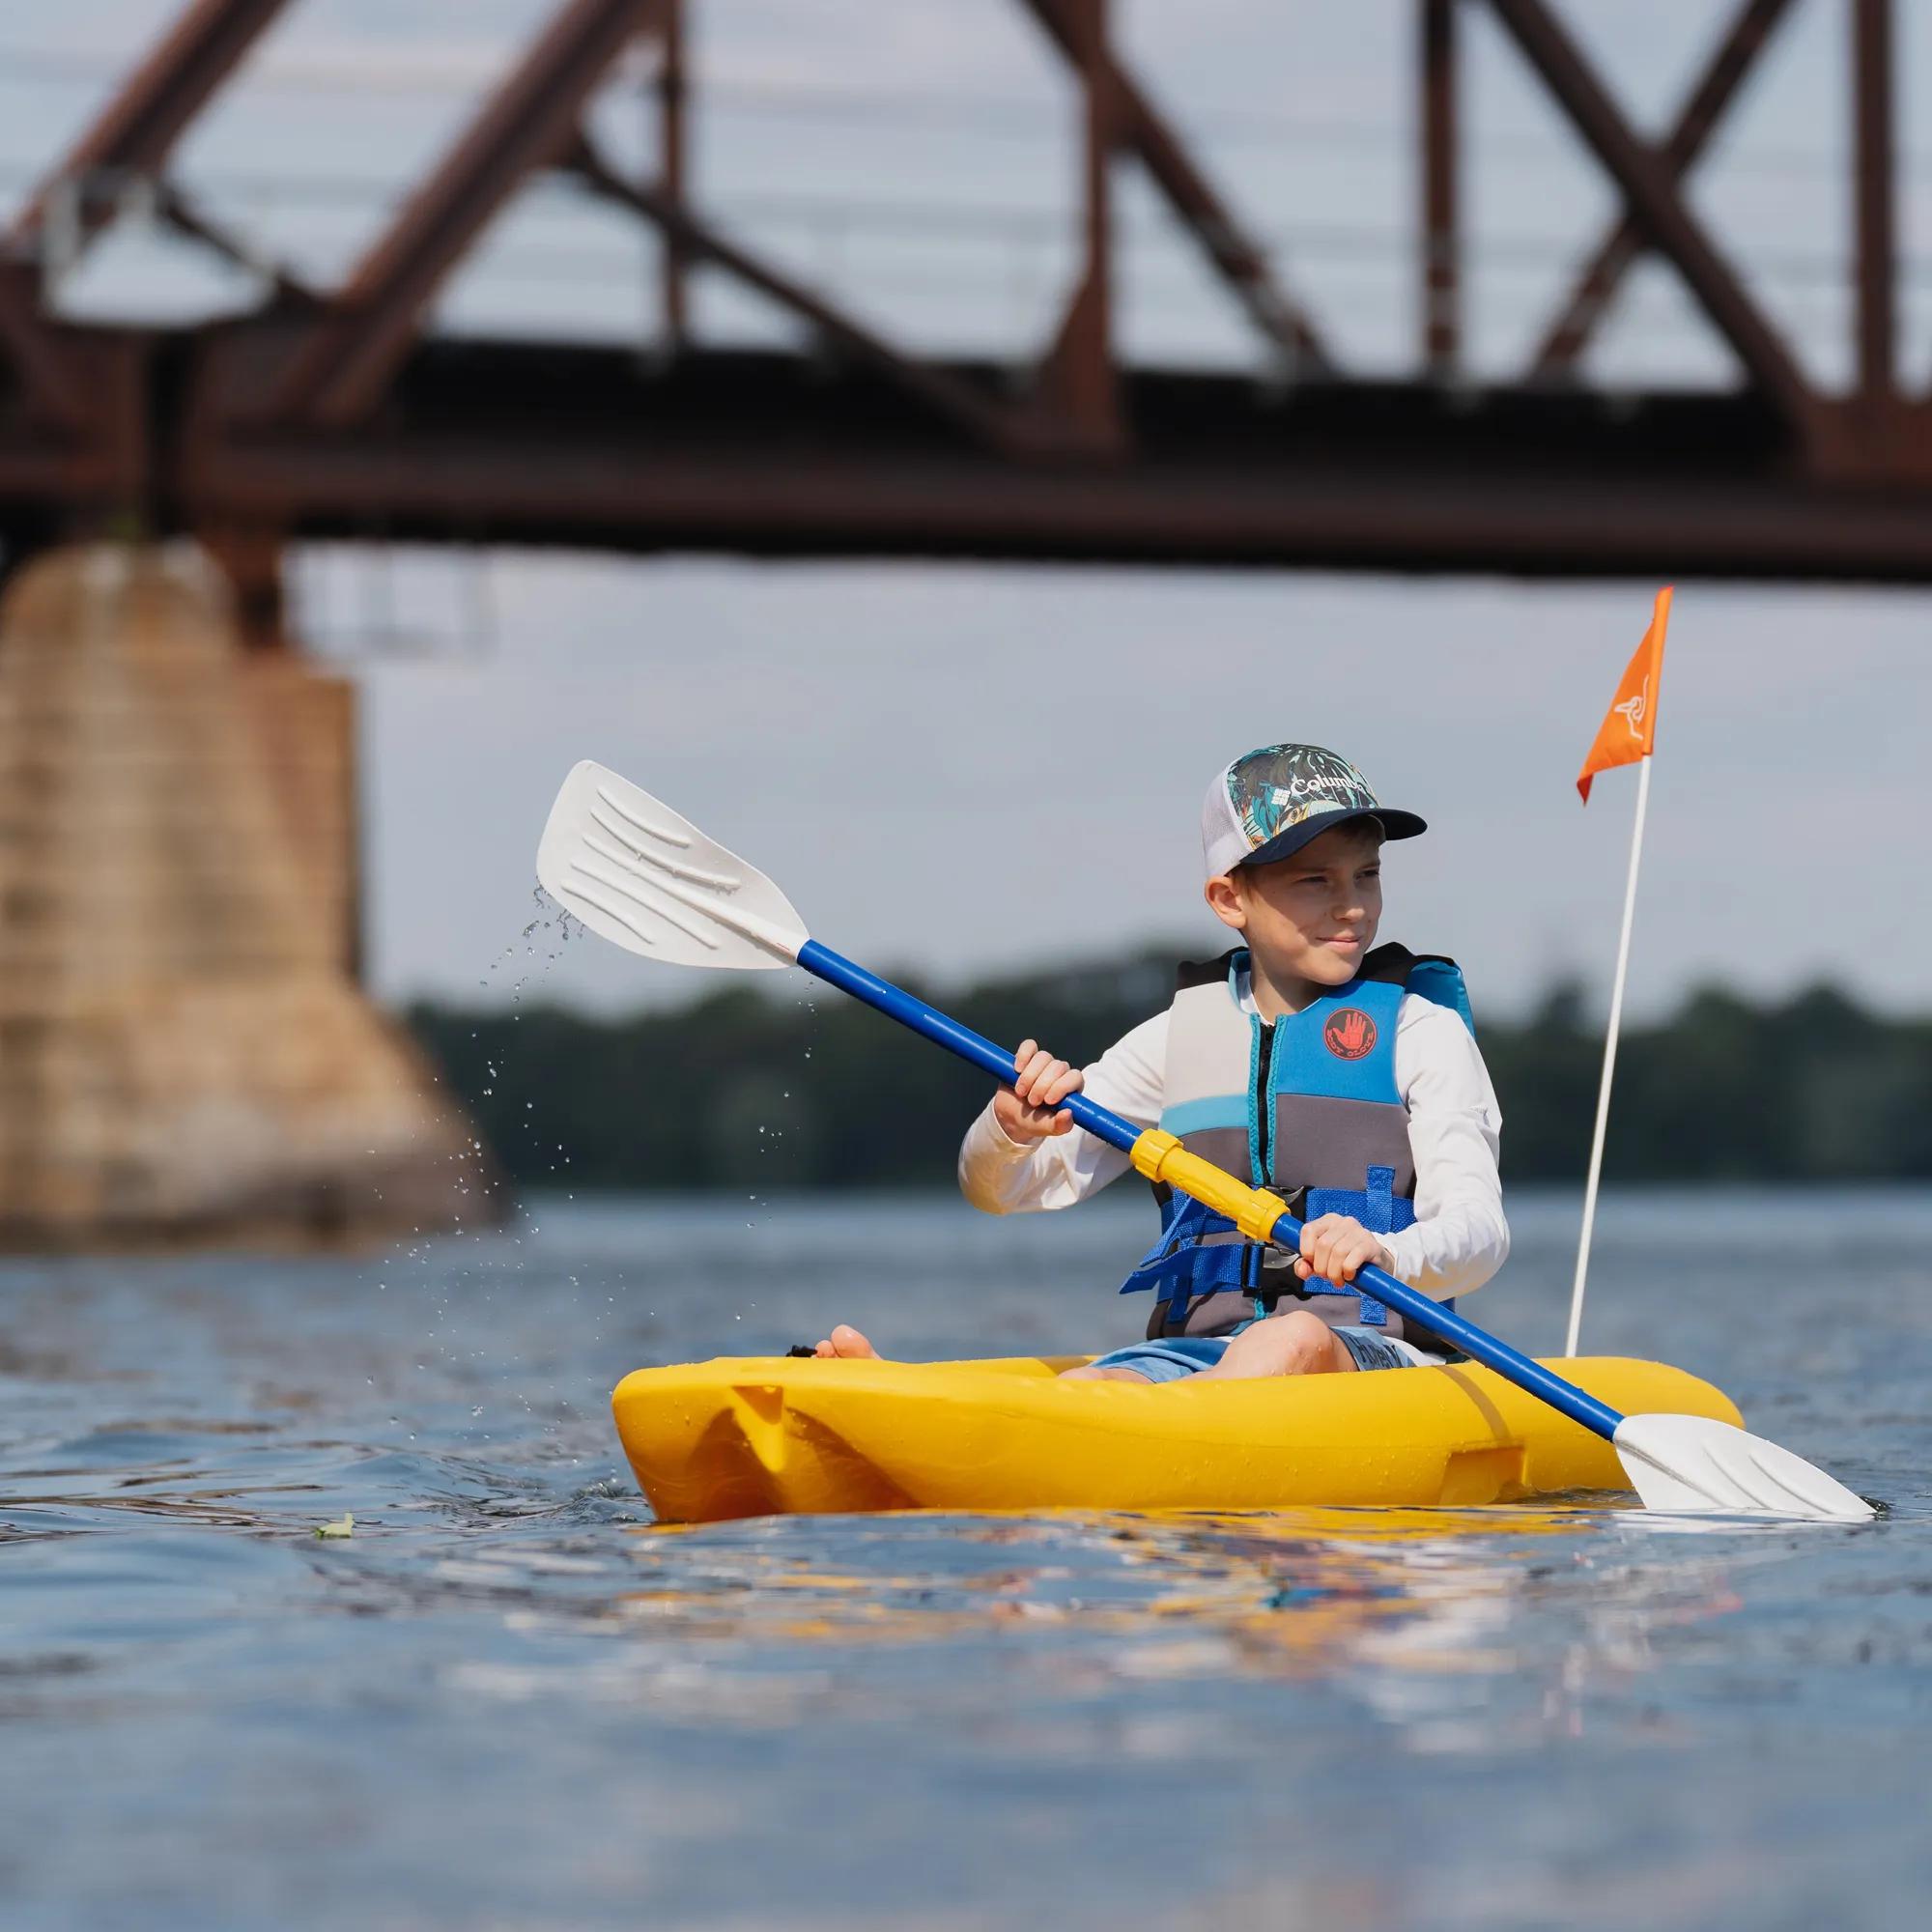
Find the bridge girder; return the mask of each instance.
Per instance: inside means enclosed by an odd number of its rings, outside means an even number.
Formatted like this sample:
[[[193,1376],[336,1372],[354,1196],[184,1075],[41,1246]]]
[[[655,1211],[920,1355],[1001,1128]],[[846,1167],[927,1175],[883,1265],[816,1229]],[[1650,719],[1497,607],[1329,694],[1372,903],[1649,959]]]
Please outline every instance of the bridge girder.
[[[691,204],[685,181],[685,0],[561,0],[548,24],[338,290],[312,292],[282,273],[259,314],[196,330],[86,329],[59,324],[41,296],[50,211],[65,204],[68,249],[83,248],[128,178],[149,178],[165,219],[242,260],[256,255],[190,203],[166,171],[172,147],[286,0],[197,0],[27,205],[0,260],[0,536],[130,513],[149,527],[248,531],[251,555],[279,537],[368,531],[442,540],[854,554],[867,552],[1542,572],[1931,578],[1932,445],[1925,403],[1896,377],[1892,0],[1852,0],[1857,386],[1831,394],[1809,377],[1683,194],[1683,185],[1793,0],[1742,0],[1667,135],[1642,140],[1546,0],[1416,0],[1422,372],[1410,384],[1355,381],[1112,41],[1109,0],[1019,0],[1075,78],[1083,127],[1082,250],[1060,327],[1026,372],[944,362],[865,327],[832,296],[781,273]],[[1473,389],[1461,379],[1458,14],[1482,6],[1501,24],[1618,191],[1624,207],[1559,307],[1520,385]],[[562,168],[663,235],[668,355],[654,366],[590,347],[443,343],[420,334],[428,304],[497,213],[533,172]],[[1270,359],[1254,380],[1123,367],[1113,334],[1110,162],[1138,161],[1258,331]],[[1669,262],[1738,357],[1747,384],[1736,394],[1602,398],[1575,381],[1577,359],[1634,262],[1649,251]],[[740,279],[803,320],[819,348],[791,361],[707,350],[689,341],[683,282],[697,262]],[[662,135],[655,179],[627,175],[586,134],[584,108],[617,58],[642,40],[658,48]]]

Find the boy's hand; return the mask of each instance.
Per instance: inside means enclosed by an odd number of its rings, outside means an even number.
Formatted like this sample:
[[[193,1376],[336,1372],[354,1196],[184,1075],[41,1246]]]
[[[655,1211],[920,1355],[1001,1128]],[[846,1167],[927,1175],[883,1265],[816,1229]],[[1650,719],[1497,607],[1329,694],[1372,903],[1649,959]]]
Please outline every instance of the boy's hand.
[[[1293,1264],[1295,1275],[1305,1281],[1316,1274],[1332,1283],[1349,1284],[1363,1264],[1373,1264],[1392,1272],[1392,1257],[1378,1236],[1352,1217],[1330,1213],[1303,1224],[1299,1245],[1299,1256]]]
[[[998,1090],[994,1102],[995,1119],[1010,1139],[1021,1142],[1065,1134],[1073,1125],[1070,1112],[1056,1111],[1065,1097],[1083,1087],[1083,1074],[1029,1039],[1022,1042],[1015,1055],[1015,1076],[1011,1087]]]

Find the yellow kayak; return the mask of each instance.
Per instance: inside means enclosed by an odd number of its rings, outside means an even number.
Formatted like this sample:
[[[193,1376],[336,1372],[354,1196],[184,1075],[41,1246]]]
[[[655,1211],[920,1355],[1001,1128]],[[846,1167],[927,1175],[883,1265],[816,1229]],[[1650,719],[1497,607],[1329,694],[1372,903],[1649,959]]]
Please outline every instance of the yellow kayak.
[[[1083,1357],[1016,1358],[927,1364],[748,1357],[635,1371],[616,1387],[612,1406],[625,1453],[660,1521],[696,1522],[760,1515],[918,1509],[970,1511],[1055,1508],[1245,1510],[1316,1505],[1470,1506],[1565,1492],[1629,1489],[1612,1446],[1483,1367],[1464,1365],[1250,1381],[1184,1381],[1156,1385],[1055,1380]],[[1716,1387],[1669,1366],[1628,1358],[1577,1358],[1548,1365],[1623,1412],[1673,1411],[1740,1424],[1736,1406]]]

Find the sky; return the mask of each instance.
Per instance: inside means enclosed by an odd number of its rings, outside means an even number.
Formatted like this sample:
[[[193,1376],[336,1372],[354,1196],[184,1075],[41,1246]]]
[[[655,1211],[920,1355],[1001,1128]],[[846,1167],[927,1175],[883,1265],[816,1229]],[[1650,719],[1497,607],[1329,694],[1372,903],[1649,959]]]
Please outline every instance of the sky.
[[[595,755],[659,794],[780,880],[820,937],[868,962],[957,982],[984,971],[1217,936],[1199,901],[1198,802],[1214,769],[1253,744],[1293,737],[1333,745],[1433,831],[1389,854],[1387,934],[1463,958],[1479,1003],[1519,1010],[1560,975],[1608,979],[1634,781],[1613,774],[1583,810],[1571,781],[1648,613],[1652,586],[1105,569],[412,553],[363,548],[305,552],[293,580],[303,637],[361,684],[371,980],[382,995],[501,1002],[522,974],[534,846],[554,789],[577,756]],[[1074,161],[1065,79],[1012,0],[696,0],[698,196],[727,226],[915,349],[1027,356],[1048,332],[1070,270]],[[1923,782],[1932,671],[1923,596],[1874,590],[1687,584],[1678,593],[1631,989],[1637,1012],[1661,1010],[1711,978],[1776,994],[1824,978],[1894,1010],[1931,1008]],[[1248,0],[1144,0],[1118,9],[1127,54],[1259,230],[1351,369],[1401,372],[1413,353],[1410,12],[1395,0],[1341,8]],[[183,149],[184,178],[323,282],[340,274],[547,10],[536,0],[299,0]],[[1844,8],[1800,0],[1693,186],[1693,197],[1823,383],[1845,369]],[[1613,203],[1486,16],[1468,8],[1471,381],[1516,368]],[[524,196],[440,301],[439,326],[649,340],[655,327],[648,242],[553,185]],[[15,196],[167,16],[167,0],[72,0],[58,11],[0,4],[0,196]],[[1122,171],[1124,346],[1147,359],[1240,366],[1256,350],[1130,169]],[[1640,126],[1667,118],[1730,6],[1571,0],[1560,8]],[[133,210],[60,291],[74,315],[208,314],[250,299],[246,280],[152,234]],[[1724,384],[1735,372],[1662,270],[1647,269],[1592,356],[1599,382]],[[529,961],[540,994],[612,1009],[690,995],[691,980],[587,944]],[[1908,77],[1906,369],[1925,373],[1925,155],[1910,144],[1913,77],[1932,71],[1932,9],[1899,9]],[[792,340],[789,322],[708,280],[699,287],[699,331],[718,341]],[[607,140],[639,151],[649,113],[627,84],[599,103]]]
[[[778,880],[817,936],[868,963],[914,966],[946,979],[1164,939],[1211,948],[1220,931],[1200,902],[1199,804],[1217,767],[1256,743],[1299,738],[1354,757],[1385,801],[1430,818],[1431,833],[1388,852],[1386,935],[1462,958],[1479,996],[1515,1010],[1566,973],[1605,980],[1616,944],[1635,774],[1606,775],[1584,809],[1573,780],[1650,612],[1644,587],[1089,570],[591,562],[557,557],[506,567],[495,592],[501,641],[486,663],[390,662],[363,673],[378,847],[371,914],[379,984],[482,993],[473,967],[529,918],[528,860],[552,796],[575,759],[592,755],[645,786]],[[1631,998],[1641,1012],[1714,978],[1771,992],[1831,979],[1895,1009],[1926,1006],[1925,764],[1932,667],[1923,599],[1909,593],[1690,586],[1679,590],[1665,668]],[[688,985],[609,948],[573,948],[544,982],[615,1004]]]

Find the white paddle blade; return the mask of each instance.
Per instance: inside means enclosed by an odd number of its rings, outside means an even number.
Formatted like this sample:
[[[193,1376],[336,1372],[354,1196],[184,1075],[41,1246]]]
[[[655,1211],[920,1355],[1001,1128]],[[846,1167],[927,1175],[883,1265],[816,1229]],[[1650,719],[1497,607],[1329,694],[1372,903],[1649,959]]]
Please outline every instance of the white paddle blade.
[[[1634,1489],[1647,1508],[1670,1513],[1719,1512],[1839,1521],[1863,1521],[1876,1515],[1869,1504],[1821,1469],[1780,1446],[1716,1419],[1687,1415],[1656,1413],[1627,1416],[1613,1438]]]
[[[658,800],[605,767],[586,759],[574,767],[555,798],[536,858],[539,881],[547,893],[590,930],[647,959],[681,965],[753,970],[780,968],[794,962],[809,935],[796,910],[769,879]]]

